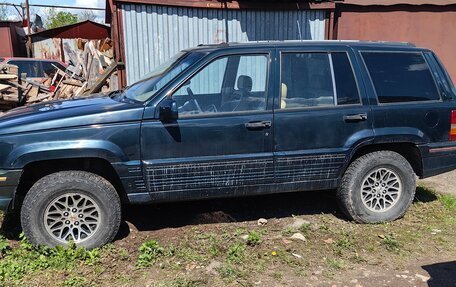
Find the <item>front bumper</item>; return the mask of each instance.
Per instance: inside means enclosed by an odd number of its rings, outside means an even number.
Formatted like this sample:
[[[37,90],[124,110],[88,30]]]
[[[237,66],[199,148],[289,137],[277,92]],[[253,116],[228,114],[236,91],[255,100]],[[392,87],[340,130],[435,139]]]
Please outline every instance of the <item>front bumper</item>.
[[[20,178],[23,170],[0,170],[0,210],[6,210],[14,196],[14,194],[19,183]]]
[[[419,146],[422,155],[423,173],[423,178],[429,177],[450,171],[455,170],[456,168],[456,142],[446,142],[442,143],[434,143],[427,145]]]

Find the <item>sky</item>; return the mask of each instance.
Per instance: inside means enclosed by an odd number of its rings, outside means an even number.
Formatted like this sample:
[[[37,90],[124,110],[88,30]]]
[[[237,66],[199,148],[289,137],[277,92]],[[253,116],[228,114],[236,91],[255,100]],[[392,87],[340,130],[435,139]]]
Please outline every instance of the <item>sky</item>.
[[[92,7],[105,8],[106,0],[29,0],[29,4],[52,5],[77,6],[80,7]],[[0,0],[0,2],[5,2],[12,3],[16,4],[25,3],[25,0]],[[31,7],[32,16],[31,17],[32,21],[34,19],[33,12],[40,14],[43,8]],[[98,20],[104,20],[104,11],[94,11],[97,16]],[[70,10],[64,10],[76,14],[83,10]],[[18,14],[13,11],[16,11],[10,9],[11,12],[14,12],[14,16]],[[55,9],[58,10],[60,9]]]

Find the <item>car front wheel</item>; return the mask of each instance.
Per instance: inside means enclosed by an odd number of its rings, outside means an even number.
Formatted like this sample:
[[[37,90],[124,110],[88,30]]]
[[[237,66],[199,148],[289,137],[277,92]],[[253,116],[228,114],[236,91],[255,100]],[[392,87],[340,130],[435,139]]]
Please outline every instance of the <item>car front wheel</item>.
[[[121,217],[121,203],[118,195],[111,183],[102,177],[88,172],[80,171],[62,171],[44,177],[35,183],[25,197],[21,210],[21,222],[23,230],[28,240],[35,245],[45,245],[49,246],[66,245],[73,241],[77,246],[92,248],[101,246],[113,240],[119,229]]]

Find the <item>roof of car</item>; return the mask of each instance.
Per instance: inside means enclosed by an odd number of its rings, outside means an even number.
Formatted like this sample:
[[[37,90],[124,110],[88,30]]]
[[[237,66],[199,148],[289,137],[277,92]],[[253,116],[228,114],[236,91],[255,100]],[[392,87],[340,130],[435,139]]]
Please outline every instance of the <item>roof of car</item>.
[[[416,47],[414,44],[406,42],[391,42],[369,41],[345,40],[325,40],[321,41],[311,40],[294,40],[290,41],[272,41],[238,42],[222,43],[218,44],[200,45],[196,47],[188,49],[187,51],[209,51],[227,48],[243,48],[266,47],[281,47],[279,48],[288,47],[311,46],[346,46],[360,48],[367,47],[385,49],[392,48],[415,49],[422,49]]]
[[[5,60],[2,60],[6,62],[9,61],[46,61],[57,62],[62,63],[62,62],[58,60],[48,59],[35,58],[19,57],[4,57],[3,59]]]

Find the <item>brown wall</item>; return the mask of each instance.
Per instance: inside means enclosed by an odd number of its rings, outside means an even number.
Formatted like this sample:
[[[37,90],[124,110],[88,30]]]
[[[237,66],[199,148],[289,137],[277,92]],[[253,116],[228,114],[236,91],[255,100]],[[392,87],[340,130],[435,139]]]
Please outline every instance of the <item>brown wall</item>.
[[[438,6],[422,6],[400,5],[384,7],[384,6],[367,6],[342,5],[337,13],[337,20],[335,36],[337,39],[358,40],[401,41],[411,42],[419,46],[429,48],[436,52],[436,53],[443,62],[455,82],[456,82],[456,5]]]
[[[0,26],[0,39],[2,43],[0,46],[0,57],[10,57],[14,56],[14,54],[11,33],[11,28],[8,26]]]

